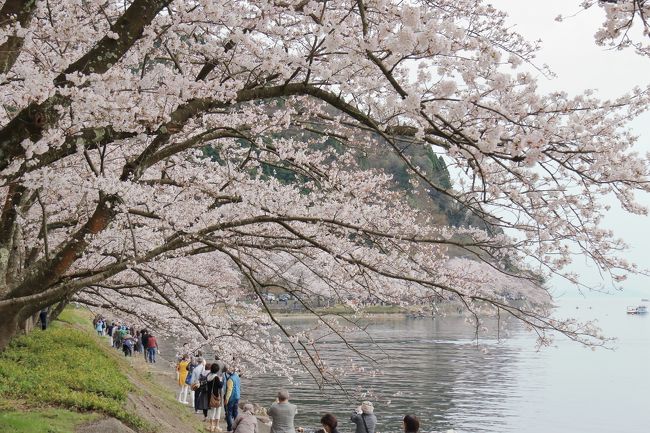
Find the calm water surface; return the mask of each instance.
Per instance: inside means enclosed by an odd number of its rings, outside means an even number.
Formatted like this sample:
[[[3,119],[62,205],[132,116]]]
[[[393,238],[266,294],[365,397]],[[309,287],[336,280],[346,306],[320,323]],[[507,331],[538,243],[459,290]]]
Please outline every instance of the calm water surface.
[[[423,431],[436,432],[454,428],[456,432],[597,433],[650,433],[650,316],[628,316],[625,311],[626,305],[641,301],[611,298],[592,300],[565,300],[557,313],[581,318],[596,318],[608,336],[617,337],[614,350],[590,350],[571,342],[558,339],[553,347],[535,350],[535,337],[515,324],[509,325],[508,334],[500,339],[481,339],[478,348],[471,329],[461,318],[428,319],[375,319],[369,329],[384,351],[383,355],[364,342],[362,334],[352,339],[358,346],[374,352],[379,362],[376,373],[351,369],[341,380],[353,393],[365,392],[374,403],[380,432],[398,431],[403,414],[414,413],[423,420]],[[286,380],[274,377],[250,377],[244,376],[242,398],[269,405],[279,388],[286,387],[292,394],[292,402],[299,404],[298,425],[315,427],[322,413],[331,412],[338,416],[341,433],[353,431],[348,416],[358,403],[337,390],[320,391],[308,378],[299,378],[300,384],[287,384]],[[336,344],[329,344],[322,356],[333,363],[350,358]],[[295,327],[305,326],[299,321],[293,321]]]

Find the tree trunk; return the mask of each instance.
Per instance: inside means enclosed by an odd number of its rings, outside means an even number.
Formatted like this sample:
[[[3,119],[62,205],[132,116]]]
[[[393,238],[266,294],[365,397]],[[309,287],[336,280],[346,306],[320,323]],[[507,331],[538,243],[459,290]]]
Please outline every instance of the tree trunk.
[[[19,312],[15,310],[13,311],[2,310],[0,313],[0,351],[3,351],[8,345],[12,338],[18,334],[20,330],[20,321],[21,323]]]
[[[61,313],[69,303],[69,299],[64,299],[53,307],[50,307],[47,320],[48,325],[48,327],[50,322],[56,320],[59,316]]]
[[[35,306],[28,306],[30,307],[18,308],[8,308],[0,309],[0,351],[3,351],[14,337],[20,334],[25,334],[32,331],[38,319],[38,312],[41,310]]]

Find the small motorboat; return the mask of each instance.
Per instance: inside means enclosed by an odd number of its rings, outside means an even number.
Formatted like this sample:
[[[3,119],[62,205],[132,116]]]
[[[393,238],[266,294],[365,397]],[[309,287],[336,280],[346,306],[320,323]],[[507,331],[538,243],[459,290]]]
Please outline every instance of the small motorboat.
[[[648,312],[648,308],[644,305],[640,305],[638,306],[628,306],[627,309],[627,314],[644,314]]]

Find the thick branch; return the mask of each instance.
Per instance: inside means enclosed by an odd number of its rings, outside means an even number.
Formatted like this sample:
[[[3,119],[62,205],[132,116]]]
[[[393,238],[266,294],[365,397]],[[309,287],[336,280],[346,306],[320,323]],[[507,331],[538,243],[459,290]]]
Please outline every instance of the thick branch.
[[[24,28],[28,26],[34,14],[36,7],[36,0],[6,0],[0,11],[0,28],[4,28],[13,23],[18,23]],[[21,51],[25,38],[12,35],[0,46],[0,74],[5,74],[9,72],[15,63]]]

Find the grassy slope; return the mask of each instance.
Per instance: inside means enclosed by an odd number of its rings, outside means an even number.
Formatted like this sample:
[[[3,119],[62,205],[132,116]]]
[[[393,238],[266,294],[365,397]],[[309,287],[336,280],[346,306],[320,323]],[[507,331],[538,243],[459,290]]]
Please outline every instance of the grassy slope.
[[[74,426],[104,415],[115,417],[136,430],[143,432],[154,431],[152,424],[135,414],[134,410],[127,408],[128,393],[143,394],[142,389],[136,389],[132,384],[133,376],[144,376],[140,382],[151,384],[147,377],[134,370],[127,362],[107,347],[92,332],[88,315],[82,310],[70,310],[63,312],[60,321],[54,322],[46,332],[36,330],[28,335],[16,338],[6,350],[0,354],[0,431],[21,433],[25,432],[71,432]],[[157,386],[150,386],[156,395],[165,394]]]
[[[98,415],[94,413],[79,413],[64,409],[50,408],[44,408],[39,410],[30,411],[28,415],[22,411],[16,410],[10,410],[0,411],[0,430],[4,433],[29,433],[33,432],[48,433],[69,433],[78,425],[89,422],[98,418]]]

